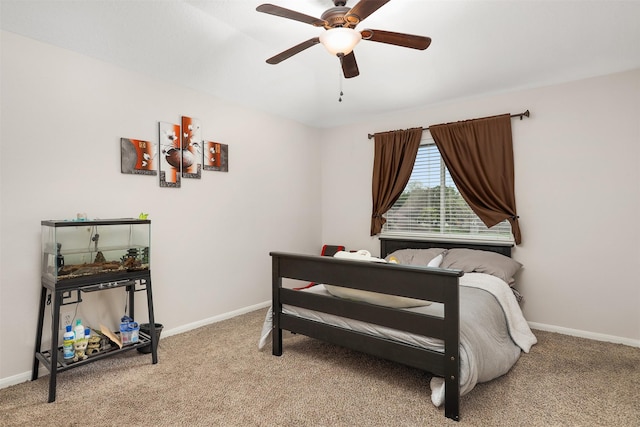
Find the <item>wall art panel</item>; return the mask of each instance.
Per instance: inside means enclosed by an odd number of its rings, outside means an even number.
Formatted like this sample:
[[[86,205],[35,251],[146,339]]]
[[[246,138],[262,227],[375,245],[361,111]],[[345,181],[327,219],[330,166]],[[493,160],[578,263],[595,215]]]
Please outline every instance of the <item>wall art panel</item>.
[[[205,141],[204,144],[204,170],[215,171],[228,172],[228,145],[212,141]]]
[[[182,132],[181,136],[182,140],[182,177],[199,179],[201,178],[203,158],[202,145],[202,134],[200,120],[190,117],[182,116]]]
[[[148,141],[126,138],[121,138],[121,172],[127,174],[150,175],[157,175],[157,161],[155,144]]]
[[[180,135],[180,125],[164,122],[159,122],[159,134],[160,156],[159,164],[160,186],[164,187],[179,188],[181,184],[181,179],[183,160]]]

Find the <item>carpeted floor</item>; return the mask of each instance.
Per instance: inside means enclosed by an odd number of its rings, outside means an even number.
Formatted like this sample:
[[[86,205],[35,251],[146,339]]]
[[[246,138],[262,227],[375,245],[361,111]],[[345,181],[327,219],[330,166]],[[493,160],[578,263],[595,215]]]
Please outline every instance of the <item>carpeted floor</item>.
[[[539,342],[529,354],[524,354],[508,375],[478,386],[461,400],[461,419],[458,423],[444,418],[443,408],[435,408],[430,401],[429,374],[301,336],[286,334],[283,357],[272,357],[270,347],[258,352],[257,345],[265,313],[263,309],[161,340],[159,347],[159,364],[151,365],[151,356],[133,351],[58,374],[57,401],[47,404],[48,376],[0,390],[0,426],[148,426],[499,426],[640,426],[640,349],[534,330]]]

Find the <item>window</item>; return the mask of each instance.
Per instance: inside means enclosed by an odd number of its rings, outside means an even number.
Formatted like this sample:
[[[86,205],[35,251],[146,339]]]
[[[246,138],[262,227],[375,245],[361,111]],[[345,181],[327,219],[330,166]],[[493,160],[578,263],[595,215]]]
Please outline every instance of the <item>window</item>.
[[[488,240],[513,241],[510,224],[506,220],[489,229],[484,224],[469,207],[458,191],[447,169],[433,140],[429,138],[423,140],[419,148],[415,164],[409,181],[402,194],[391,209],[384,215],[387,221],[383,227],[382,236],[409,236]]]

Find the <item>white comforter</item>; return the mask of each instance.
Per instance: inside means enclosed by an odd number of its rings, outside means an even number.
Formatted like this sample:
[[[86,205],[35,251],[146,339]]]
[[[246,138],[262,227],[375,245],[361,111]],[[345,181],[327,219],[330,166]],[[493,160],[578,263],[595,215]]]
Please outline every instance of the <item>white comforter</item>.
[[[528,353],[530,349],[537,341],[524,318],[513,293],[504,281],[491,275],[480,273],[467,273],[459,279],[461,287],[460,298],[460,394],[464,395],[473,389],[477,383],[491,380],[508,372],[523,351]],[[440,351],[444,351],[443,341],[423,336],[408,333],[353,320],[285,305],[282,309],[285,313],[391,339]],[[433,377],[431,382],[432,402],[437,406],[444,404],[444,380],[439,377]],[[272,327],[272,316],[270,308],[265,319],[259,344],[260,350],[267,343]],[[433,304],[429,306],[413,308],[408,310],[442,315],[442,304]],[[327,294],[322,285],[317,285],[307,291]]]

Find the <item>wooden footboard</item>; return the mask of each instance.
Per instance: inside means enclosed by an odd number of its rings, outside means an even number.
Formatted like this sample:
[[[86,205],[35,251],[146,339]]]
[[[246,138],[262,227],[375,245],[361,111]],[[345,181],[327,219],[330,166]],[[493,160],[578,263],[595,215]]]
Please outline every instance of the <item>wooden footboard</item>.
[[[282,329],[315,338],[424,370],[445,378],[445,416],[458,421],[460,396],[459,381],[459,277],[464,274],[460,271],[356,261],[326,257],[272,252],[273,308],[273,355],[282,355]],[[315,282],[444,303],[444,318],[397,309],[282,288],[282,278]],[[368,335],[282,313],[282,304],[304,308],[362,321],[443,340],[445,349],[443,353]]]

